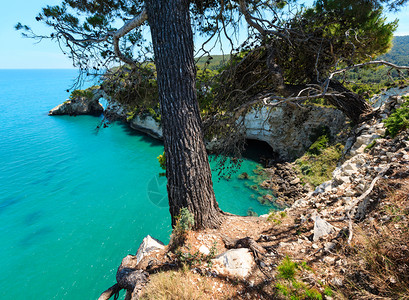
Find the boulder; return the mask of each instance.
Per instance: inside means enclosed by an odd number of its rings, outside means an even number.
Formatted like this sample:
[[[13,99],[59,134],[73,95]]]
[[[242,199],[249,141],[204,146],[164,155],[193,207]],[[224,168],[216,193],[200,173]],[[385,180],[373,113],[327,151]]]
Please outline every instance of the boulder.
[[[213,264],[213,269],[222,275],[231,277],[239,279],[245,279],[249,275],[251,271],[256,265],[253,256],[250,251],[246,248],[240,248],[238,249],[232,249],[225,252],[218,256],[212,260]]]
[[[204,245],[201,245],[198,251],[203,254],[205,255],[209,255],[210,251],[209,248]]]
[[[313,237],[313,241],[317,241],[322,237],[327,235],[330,234],[335,231],[334,227],[326,221],[317,215],[316,214],[313,218],[315,223],[314,224]]]
[[[139,247],[136,255],[137,261],[138,264],[143,258],[144,257],[154,251],[162,250],[165,246],[162,242],[158,240],[153,238],[149,235],[147,235],[143,240]]]
[[[325,182],[324,182],[318,186],[316,188],[313,193],[314,194],[318,194],[330,191],[333,187],[333,183],[332,180],[330,180]]]

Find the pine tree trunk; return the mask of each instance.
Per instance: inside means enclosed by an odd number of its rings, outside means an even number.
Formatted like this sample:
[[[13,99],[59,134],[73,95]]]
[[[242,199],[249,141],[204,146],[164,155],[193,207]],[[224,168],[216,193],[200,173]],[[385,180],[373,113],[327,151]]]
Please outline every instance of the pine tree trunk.
[[[221,224],[222,215],[215,198],[208,159],[205,147],[201,120],[198,105],[195,86],[195,78],[196,72],[193,54],[193,35],[190,21],[188,0],[174,0],[170,1],[156,0],[147,0],[145,4],[147,9],[149,23],[151,31],[156,65],[164,140],[166,163],[167,186],[172,224],[174,225],[176,215],[178,215],[181,208],[186,207],[195,215],[195,229],[206,228],[217,228]]]
[[[373,111],[372,107],[364,98],[357,94],[349,90],[343,86],[340,82],[336,81],[331,81],[329,86],[336,91],[343,94],[343,97],[328,97],[329,102],[345,113],[348,118],[350,118],[353,123],[357,124],[364,120],[366,116],[370,115]]]

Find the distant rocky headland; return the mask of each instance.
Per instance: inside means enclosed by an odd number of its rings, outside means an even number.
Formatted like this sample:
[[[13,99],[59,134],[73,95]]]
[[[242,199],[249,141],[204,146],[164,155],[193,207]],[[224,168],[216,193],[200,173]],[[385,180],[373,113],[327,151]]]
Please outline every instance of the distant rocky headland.
[[[103,97],[103,93],[98,89],[86,89],[88,90],[74,92],[66,101],[50,110],[49,113],[50,116],[57,115],[68,115],[72,116],[81,115],[100,115],[104,112],[104,108],[99,101],[100,98]]]

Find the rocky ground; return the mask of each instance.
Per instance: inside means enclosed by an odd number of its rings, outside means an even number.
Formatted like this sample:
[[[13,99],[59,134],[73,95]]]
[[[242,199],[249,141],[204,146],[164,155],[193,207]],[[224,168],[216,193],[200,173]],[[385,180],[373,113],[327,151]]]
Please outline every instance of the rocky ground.
[[[378,110],[376,116],[353,130],[346,146],[343,161],[333,173],[333,178],[309,192],[301,185],[290,164],[278,164],[269,170],[271,177],[264,184],[269,187],[275,184],[280,197],[289,207],[283,211],[259,217],[242,217],[227,215],[220,229],[185,233],[182,244],[166,246],[149,237],[145,238],[136,256],[128,255],[118,271],[128,268],[143,270],[144,276],[128,299],[233,299],[409,299],[409,130],[405,130],[394,138],[386,137],[383,120],[394,108],[402,103],[402,97],[390,97]]]
[[[276,203],[283,207],[289,207],[296,201],[306,196],[309,192],[309,188],[303,185],[292,163],[277,163],[270,167],[265,170],[269,177],[269,178],[261,183],[260,186],[266,189],[273,190],[276,197]]]

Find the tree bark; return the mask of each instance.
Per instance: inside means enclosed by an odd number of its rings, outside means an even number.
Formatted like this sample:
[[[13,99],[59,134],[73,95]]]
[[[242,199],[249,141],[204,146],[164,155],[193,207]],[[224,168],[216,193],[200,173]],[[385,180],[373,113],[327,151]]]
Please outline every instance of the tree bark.
[[[195,86],[196,69],[193,54],[193,35],[190,20],[188,0],[174,0],[170,1],[154,0],[146,0],[146,6],[151,33],[156,65],[164,140],[164,145],[166,157],[166,166],[167,186],[172,224],[175,225],[175,218],[179,213],[181,208],[185,207],[194,214],[195,222],[195,229],[220,227],[222,215],[215,198],[208,159],[205,147],[201,120],[198,105]]]
[[[370,115],[373,111],[372,107],[364,98],[353,92],[344,87],[340,82],[332,80],[329,85],[329,87],[338,92],[343,94],[343,97],[335,97],[331,96],[327,97],[328,101],[339,109],[344,112],[347,117],[350,118],[353,123],[357,124],[364,120],[366,116]]]

